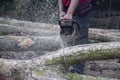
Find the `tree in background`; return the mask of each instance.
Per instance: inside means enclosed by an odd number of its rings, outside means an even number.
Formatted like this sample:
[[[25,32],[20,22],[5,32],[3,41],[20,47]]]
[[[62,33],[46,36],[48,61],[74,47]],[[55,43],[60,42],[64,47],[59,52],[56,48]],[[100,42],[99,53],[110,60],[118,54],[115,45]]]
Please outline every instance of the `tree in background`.
[[[92,3],[94,7],[94,9],[98,9],[97,10],[99,9],[102,10],[109,9],[110,4],[110,0],[92,0]],[[112,5],[111,3],[112,8],[111,6],[112,10],[118,10],[116,11],[120,10],[120,6],[119,3],[120,5],[120,0],[111,0]]]
[[[18,19],[23,20],[37,21],[40,22],[55,22],[56,24],[56,19],[58,19],[57,14],[58,16],[58,7],[57,0],[0,0],[0,16],[5,16],[5,18],[8,14],[9,17]],[[94,15],[94,17],[108,17],[108,13],[110,9],[109,8],[110,4],[110,0],[92,0],[93,8],[94,10],[98,10],[96,11],[98,15]],[[111,9],[111,13],[114,9],[114,11],[120,11],[120,6],[119,8],[120,0],[111,0],[112,2]]]
[[[20,8],[21,7],[19,1],[13,0],[0,0],[0,11],[2,12],[6,12],[15,10]]]

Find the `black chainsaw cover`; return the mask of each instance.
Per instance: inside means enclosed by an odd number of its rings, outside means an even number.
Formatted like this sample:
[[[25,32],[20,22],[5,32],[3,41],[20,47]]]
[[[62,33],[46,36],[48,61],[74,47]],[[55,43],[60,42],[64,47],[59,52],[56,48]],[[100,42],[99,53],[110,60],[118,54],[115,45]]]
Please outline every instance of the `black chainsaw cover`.
[[[74,28],[71,26],[61,26],[60,36],[61,35],[65,35],[63,36],[72,35],[74,31]]]
[[[66,35],[64,36],[71,35],[72,35],[74,31],[73,25],[73,21],[71,20],[60,20],[59,23],[61,29],[60,34],[61,35]]]
[[[60,20],[59,23],[61,31],[60,32],[60,36],[61,38],[64,42],[66,46],[72,46],[77,44],[77,40],[78,42],[80,38],[80,27],[78,23],[74,21],[70,20]]]

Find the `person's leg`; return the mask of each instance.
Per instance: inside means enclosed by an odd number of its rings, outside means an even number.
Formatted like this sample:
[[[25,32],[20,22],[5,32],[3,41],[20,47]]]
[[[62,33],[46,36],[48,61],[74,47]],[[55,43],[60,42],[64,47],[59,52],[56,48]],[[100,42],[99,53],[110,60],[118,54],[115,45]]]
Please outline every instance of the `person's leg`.
[[[67,69],[71,72],[80,74],[84,74],[84,73],[85,61],[84,61],[77,63],[78,64],[70,65],[71,66]]]
[[[73,17],[73,21],[74,20],[79,23],[80,28],[79,32],[79,36],[76,40],[76,45],[83,44],[87,43],[88,39],[88,32],[89,24],[89,20],[90,14],[88,14],[84,16],[80,16],[76,15]]]
[[[79,34],[79,38],[76,39],[75,44],[76,45],[87,43],[88,39],[88,35],[89,21],[89,16],[90,14],[83,16],[74,16],[74,18],[73,19],[79,23],[80,28],[79,32],[80,30]],[[69,68],[69,71],[72,72],[82,74],[84,74],[85,61],[81,61],[83,62],[79,62],[78,64],[71,65]]]

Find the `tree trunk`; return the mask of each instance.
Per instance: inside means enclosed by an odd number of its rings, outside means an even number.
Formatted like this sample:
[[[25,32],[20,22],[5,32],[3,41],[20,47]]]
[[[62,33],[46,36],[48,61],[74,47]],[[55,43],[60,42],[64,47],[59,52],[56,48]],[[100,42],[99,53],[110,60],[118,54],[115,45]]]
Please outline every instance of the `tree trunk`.
[[[54,27],[47,27],[46,29],[46,26],[42,27],[28,27],[18,26],[14,26],[2,24],[0,24],[0,31],[5,35],[12,35],[10,34],[15,35],[19,36],[17,35],[22,36],[28,35],[37,36],[48,36],[59,35],[59,29],[54,29]],[[41,25],[43,26],[42,23]]]
[[[48,36],[59,35],[60,31],[59,27],[57,26],[59,25],[53,25],[53,28],[51,24],[46,24],[48,25],[42,24],[38,26],[40,27],[37,27],[33,28],[35,27],[30,27],[16,26],[12,26],[8,25],[0,24],[0,30],[5,34],[10,34],[23,36],[27,35],[34,36]],[[119,41],[120,39],[120,31],[118,30],[101,29],[96,29],[90,28],[89,31],[89,38],[98,39],[98,40],[107,41]]]
[[[78,61],[89,60],[96,60],[111,59],[120,58],[120,42],[106,42],[108,43],[103,43],[89,44],[81,45],[70,47],[68,47],[64,49],[64,53],[66,54],[66,59],[68,65],[69,63],[69,65],[77,63]],[[59,64],[63,64],[64,62],[63,58],[64,54],[63,53],[63,49],[60,49],[60,50],[52,52],[46,52],[46,54],[37,58],[31,60],[27,60],[27,64],[26,62],[27,65],[31,63],[35,63],[29,66],[41,64],[42,65],[48,65]],[[0,62],[4,63],[4,64],[8,65],[8,63],[10,63],[19,62],[24,63],[24,61],[14,60],[16,61],[10,60],[2,60],[1,58]]]
[[[44,50],[42,51],[46,50],[50,51],[59,49],[61,47],[60,42],[60,37],[58,36],[53,36],[39,37],[35,36],[37,37],[29,36],[31,37],[23,36],[1,36],[0,39],[0,44],[3,46],[0,46],[0,50],[4,51],[8,50],[9,51],[21,51],[19,50],[23,51],[28,50],[28,51],[31,50]],[[98,40],[101,41],[120,41],[120,33],[118,29],[118,31],[116,30],[110,30],[94,29],[90,29],[89,34],[89,38],[92,39]]]
[[[8,78],[13,80],[18,79],[22,80],[24,79],[28,80],[33,79],[33,80],[40,79],[46,80],[49,76],[50,74],[51,76],[49,80],[57,79],[58,80],[62,80],[75,79],[75,80],[79,79],[83,80],[85,79],[89,80],[93,79],[97,80],[98,78],[98,77],[93,77],[84,75],[80,75],[66,71],[66,68],[64,66],[63,51],[62,49],[57,51],[52,52],[48,52],[44,55],[34,59],[30,60],[14,60],[0,59],[0,73],[2,76],[2,78]],[[80,45],[72,47],[69,47],[64,49],[64,53],[66,54],[66,65],[69,66],[69,65],[77,63],[84,60],[100,60],[107,59],[120,58],[120,42],[111,42],[107,43],[103,43],[93,44]],[[118,80],[116,79],[112,79],[104,78],[104,79],[105,80]],[[103,80],[103,79],[99,77],[99,79],[99,80]],[[48,66],[43,66],[46,65]],[[5,75],[8,74],[10,75]],[[57,65],[54,65],[55,64]],[[9,74],[10,73],[12,74]]]
[[[58,25],[55,25],[53,26],[57,28],[54,30],[50,28],[52,27],[45,28],[47,27],[41,24],[41,26],[43,26],[45,27],[37,28],[30,27],[26,28],[28,27],[17,26],[13,26],[0,24],[0,30],[5,34],[10,34],[17,35],[21,36],[19,35],[26,36],[24,35],[35,36],[48,36],[59,35],[60,29],[59,31]],[[120,34],[119,30],[113,30],[105,29],[107,30],[103,29],[105,30],[101,29],[96,29],[90,28],[89,33],[89,37],[90,39],[94,39],[102,41],[119,41],[120,39]],[[50,24],[46,25],[49,26],[50,26]]]
[[[109,42],[114,41],[120,41],[120,30],[116,30],[112,29],[114,30],[110,29],[95,29],[93,28],[89,30],[89,38],[92,39],[98,40],[106,42],[108,42],[111,41]]]
[[[93,44],[78,45],[61,49],[60,41],[59,32],[59,27],[56,25],[45,24],[28,22],[28,23],[20,21],[18,22],[14,20],[13,21],[15,22],[11,22],[10,23],[8,19],[7,23],[13,26],[3,25],[2,23],[0,29],[4,31],[2,32],[14,33],[18,33],[18,35],[23,31],[24,35],[36,35],[34,36],[4,36],[0,36],[0,58],[1,56],[0,63],[0,80],[56,80],[54,79],[61,80],[79,80],[77,79],[86,80],[113,80],[118,80],[116,79],[111,79],[98,77],[94,77],[85,75],[80,75],[68,72],[66,68],[73,64],[79,63],[81,61],[101,60],[106,59],[119,59],[120,57],[120,42],[99,43]],[[94,39],[98,39],[104,41],[119,41],[120,39],[119,31],[110,30],[106,30],[90,29],[90,38]],[[38,37],[39,35],[43,36],[45,37]],[[45,52],[47,51],[52,51],[54,52]],[[43,31],[43,33],[41,29],[45,30]],[[51,35],[55,35],[56,36],[51,36]],[[36,29],[35,31],[32,29]],[[57,50],[58,51],[55,51],[53,50]],[[61,50],[59,50],[56,49],[60,49]],[[66,65],[65,63],[66,60]]]
[[[42,56],[46,54],[48,52],[44,51],[0,51],[0,58],[3,59],[10,59],[23,60],[28,60],[36,58],[39,56]]]
[[[103,14],[102,15],[103,18],[96,18],[90,20],[90,27],[93,28],[106,28],[104,29],[111,28],[118,28],[119,30],[120,22],[119,16],[115,16],[114,14],[114,17],[110,17],[110,19],[108,18],[104,18],[106,16]],[[40,24],[45,25],[41,27],[44,27],[45,26],[49,27],[49,24],[40,23],[27,21],[23,21],[12,19],[7,19],[1,18],[0,21],[1,24],[7,24],[15,26],[20,26],[33,27],[37,26],[37,27],[42,25]],[[52,24],[51,26],[53,26]]]
[[[59,36],[55,36],[47,37],[49,36],[43,37],[39,37],[35,36],[37,37],[32,36],[28,37],[30,36],[0,36],[0,51],[52,51],[56,50],[60,48],[60,40]]]
[[[18,20],[14,19],[8,19],[0,18],[0,24],[7,24],[13,26],[20,26],[28,28],[29,27],[33,28],[37,28],[42,29],[40,28],[45,29],[51,28],[49,29],[54,30],[55,30],[59,28],[59,27],[54,24],[41,23],[37,22],[23,21]]]
[[[65,62],[69,65],[77,63],[81,61],[88,60],[97,60],[112,59],[116,59],[118,58],[119,60],[120,56],[120,42],[109,42],[107,43],[100,43],[92,44],[80,45],[72,47],[69,47],[64,49],[64,53],[66,54],[66,61],[68,62]],[[63,49],[59,50],[56,52],[51,53],[48,57],[45,58],[43,62],[45,62],[42,64],[64,64],[64,60],[63,59],[64,55],[62,50]]]

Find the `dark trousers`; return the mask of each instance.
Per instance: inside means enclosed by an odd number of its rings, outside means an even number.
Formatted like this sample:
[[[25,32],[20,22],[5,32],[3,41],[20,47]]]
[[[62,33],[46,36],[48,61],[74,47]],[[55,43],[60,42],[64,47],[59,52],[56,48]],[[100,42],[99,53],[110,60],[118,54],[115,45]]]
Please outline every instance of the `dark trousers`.
[[[80,28],[79,33],[79,39],[76,40],[76,44],[75,45],[83,44],[87,43],[88,39],[88,34],[89,28],[88,30],[89,26],[90,12],[89,14],[81,16],[75,15],[73,16],[73,20],[74,20],[78,23]]]
[[[88,15],[81,16],[75,15],[73,16],[73,20],[77,21],[78,22],[80,27],[79,34],[80,35],[78,39],[77,38],[74,45],[78,45],[87,43],[88,39],[88,34],[89,22],[90,14],[86,14]],[[72,65],[69,67],[69,71],[72,72],[82,74],[84,74],[85,61],[81,61],[83,62],[80,62],[76,64]]]

